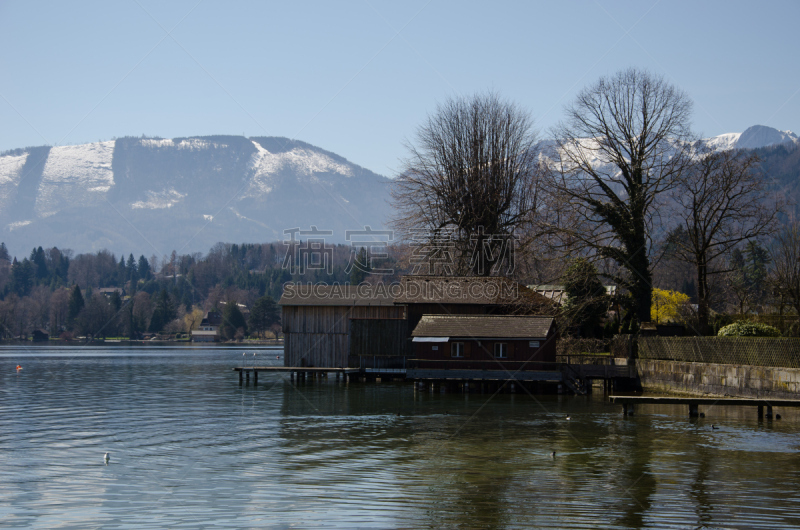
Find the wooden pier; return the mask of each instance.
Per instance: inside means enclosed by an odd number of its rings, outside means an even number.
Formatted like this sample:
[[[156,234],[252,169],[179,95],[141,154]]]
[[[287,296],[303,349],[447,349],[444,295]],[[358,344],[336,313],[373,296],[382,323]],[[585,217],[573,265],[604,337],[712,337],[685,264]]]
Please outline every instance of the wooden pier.
[[[800,400],[753,398],[673,397],[618,396],[609,396],[610,403],[621,404],[625,415],[632,415],[637,405],[651,404],[660,405],[688,405],[689,417],[699,417],[699,409],[701,405],[705,407],[732,406],[752,406],[757,407],[758,419],[765,418],[764,409],[766,407],[766,419],[773,419],[773,407],[800,407]]]
[[[297,367],[275,366],[250,366],[246,367],[234,367],[233,370],[239,372],[239,384],[241,385],[245,382],[249,383],[252,374],[254,384],[258,384],[258,376],[259,372],[273,373],[284,373],[289,372],[291,381],[298,381],[317,378],[327,378],[330,373],[334,373],[337,380],[342,376],[346,382],[351,377],[362,372],[359,368],[341,368],[319,367]]]

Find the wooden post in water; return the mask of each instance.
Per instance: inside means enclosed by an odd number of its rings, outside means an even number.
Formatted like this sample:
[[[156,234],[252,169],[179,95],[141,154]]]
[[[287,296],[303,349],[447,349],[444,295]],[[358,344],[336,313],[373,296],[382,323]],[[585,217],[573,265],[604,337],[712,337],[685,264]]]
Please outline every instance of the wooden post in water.
[[[246,384],[249,385],[250,378],[250,374],[249,370],[246,370],[245,376],[246,380]]]
[[[696,403],[689,403],[689,416],[692,417],[699,417],[698,404]]]
[[[771,405],[767,405],[767,409],[766,418],[769,420],[773,419],[773,408]]]
[[[258,383],[258,371],[254,369],[253,371],[254,377],[253,383],[255,387]]]
[[[758,405],[757,408],[757,413],[758,419],[763,419],[764,413],[764,409],[763,405]]]
[[[242,386],[243,382],[243,372],[240,368],[239,373],[239,385]]]

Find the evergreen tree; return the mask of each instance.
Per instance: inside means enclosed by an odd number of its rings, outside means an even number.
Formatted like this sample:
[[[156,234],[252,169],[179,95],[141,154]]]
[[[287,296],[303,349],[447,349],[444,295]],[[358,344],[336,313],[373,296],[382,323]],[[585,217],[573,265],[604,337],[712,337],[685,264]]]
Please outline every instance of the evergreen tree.
[[[141,255],[138,262],[138,275],[140,279],[147,281],[151,279],[151,275],[150,266],[148,260],[142,255]]]
[[[602,333],[601,322],[608,310],[609,301],[605,288],[598,278],[595,266],[584,258],[579,258],[572,261],[564,275],[564,287],[568,298],[563,310],[569,326],[581,337],[595,337]]]
[[[4,242],[0,243],[0,259],[8,261],[10,261],[10,256],[7,248]]]
[[[67,319],[67,327],[71,329],[75,326],[76,319],[84,307],[85,303],[79,286],[76,283],[71,293],[68,304]]]
[[[120,311],[122,305],[122,301],[118,291],[114,291],[110,298],[110,303],[115,313]]]
[[[363,282],[370,273],[369,258],[367,251],[365,247],[361,247],[350,266],[350,285],[357,285]]]
[[[48,271],[47,262],[43,248],[40,246],[37,248],[33,249],[30,259],[33,264],[34,275],[37,284],[48,277]]]
[[[225,306],[222,313],[222,324],[220,328],[220,335],[227,340],[231,340],[237,337],[236,336],[237,332],[241,330],[242,334],[247,334],[247,324],[243,315],[238,306],[237,301],[229,301]]]
[[[155,333],[159,332],[170,322],[176,318],[176,312],[167,292],[166,289],[162,289],[157,299],[149,327],[149,331]]]
[[[258,299],[253,306],[251,310],[248,324],[251,332],[263,332],[267,330],[274,324],[280,322],[280,309],[273,298],[269,295],[265,295]]]
[[[33,264],[26,258],[21,262],[17,262],[15,257],[11,267],[11,290],[19,296],[21,297],[26,296],[29,294],[34,283],[34,271]]]

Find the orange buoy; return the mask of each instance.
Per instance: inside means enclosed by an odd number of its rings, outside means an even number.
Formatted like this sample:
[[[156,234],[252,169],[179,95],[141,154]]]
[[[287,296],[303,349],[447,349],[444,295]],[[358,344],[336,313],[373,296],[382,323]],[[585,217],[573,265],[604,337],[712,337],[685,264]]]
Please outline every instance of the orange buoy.
[[[23,370],[22,369],[21,365],[17,365],[16,368],[17,371]]]

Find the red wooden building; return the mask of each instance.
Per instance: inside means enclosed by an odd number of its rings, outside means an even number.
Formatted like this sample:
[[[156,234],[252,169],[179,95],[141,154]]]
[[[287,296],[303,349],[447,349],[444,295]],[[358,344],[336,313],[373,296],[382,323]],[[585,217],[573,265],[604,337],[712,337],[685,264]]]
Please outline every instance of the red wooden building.
[[[557,371],[556,360],[556,326],[553,318],[544,316],[474,315],[423,315],[411,334],[414,347],[413,372],[412,377],[429,378],[444,370],[449,371],[443,377],[464,379],[477,378],[486,378],[486,374],[477,374],[472,371],[497,371],[498,379],[509,372],[548,371]]]

